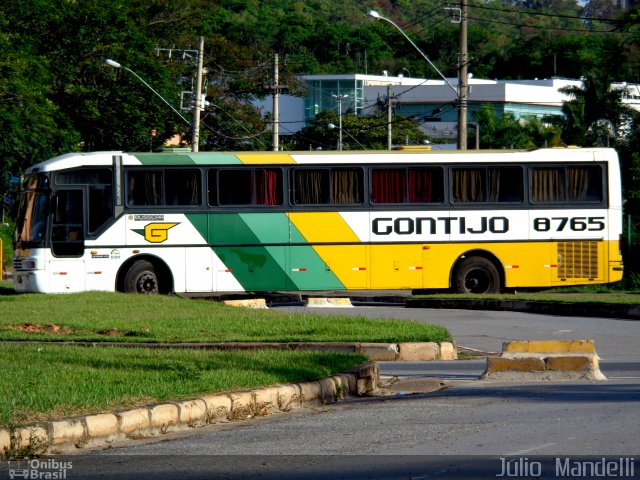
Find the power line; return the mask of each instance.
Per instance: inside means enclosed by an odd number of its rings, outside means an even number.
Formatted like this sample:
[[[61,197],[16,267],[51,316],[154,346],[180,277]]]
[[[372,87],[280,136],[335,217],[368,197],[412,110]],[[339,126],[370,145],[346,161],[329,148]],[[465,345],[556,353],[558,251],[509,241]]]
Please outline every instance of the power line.
[[[542,30],[570,31],[586,33],[614,33],[623,34],[626,32],[620,32],[616,29],[610,30],[577,29],[565,27],[557,27],[547,26],[528,24],[521,24],[490,19],[483,19],[483,18],[468,16],[469,19],[481,22],[499,24],[514,26],[515,27],[530,28]]]
[[[539,12],[504,9],[482,5],[471,5],[470,3],[469,7],[472,8],[487,10],[498,11],[505,13],[511,13],[520,15],[539,16],[559,18],[575,19],[585,21],[599,21],[615,23],[622,23],[620,20],[608,18],[599,18],[575,15],[558,14],[552,13]]]

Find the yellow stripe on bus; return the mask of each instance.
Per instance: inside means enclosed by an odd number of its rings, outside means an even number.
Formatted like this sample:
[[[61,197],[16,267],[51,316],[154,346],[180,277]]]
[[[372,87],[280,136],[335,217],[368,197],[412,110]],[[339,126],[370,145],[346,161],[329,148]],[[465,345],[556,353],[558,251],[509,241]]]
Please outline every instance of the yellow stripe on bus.
[[[358,245],[313,245],[314,250],[343,285],[348,289],[363,289],[368,288],[367,281],[370,272],[367,267],[368,253],[368,246],[362,244]],[[292,223],[309,243],[315,244],[328,242],[335,243],[360,243],[359,238],[337,212],[302,212],[298,213],[290,212],[288,215]]]
[[[244,164],[294,164],[296,163],[290,155],[285,153],[254,152],[253,152],[249,153],[240,153],[236,154],[237,158]]]

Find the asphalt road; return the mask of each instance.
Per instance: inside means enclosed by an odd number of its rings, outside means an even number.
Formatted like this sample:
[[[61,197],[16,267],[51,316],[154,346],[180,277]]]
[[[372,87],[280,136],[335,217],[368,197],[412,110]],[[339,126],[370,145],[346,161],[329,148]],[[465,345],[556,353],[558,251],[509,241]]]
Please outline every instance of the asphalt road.
[[[428,478],[465,479],[496,478],[499,474],[512,478],[558,478],[558,462],[568,462],[634,459],[633,475],[618,475],[614,478],[640,478],[640,347],[640,322],[600,318],[561,317],[508,312],[411,309],[391,307],[362,307],[347,309],[313,309],[313,313],[408,319],[447,326],[459,345],[482,351],[499,351],[503,341],[510,339],[594,339],[607,381],[502,383],[477,381],[485,366],[482,360],[419,363],[385,362],[380,364],[384,377],[439,378],[447,387],[436,392],[366,398],[230,424],[216,425],[154,439],[138,439],[111,450],[71,457],[74,467],[66,478],[280,478],[419,479]],[[303,308],[283,307],[291,311],[309,312]],[[511,470],[503,471],[506,461]]]

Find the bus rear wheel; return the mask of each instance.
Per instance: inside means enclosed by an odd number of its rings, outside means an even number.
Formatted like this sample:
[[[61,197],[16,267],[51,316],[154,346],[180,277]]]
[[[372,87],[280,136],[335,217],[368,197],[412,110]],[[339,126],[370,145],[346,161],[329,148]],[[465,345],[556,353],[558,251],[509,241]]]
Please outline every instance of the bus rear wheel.
[[[487,259],[482,257],[469,257],[462,261],[456,270],[455,279],[455,289],[457,293],[488,294],[500,292],[500,275],[494,263]]]
[[[128,271],[125,277],[124,284],[124,291],[128,293],[152,294],[156,294],[160,293],[159,282],[155,267],[151,262],[145,260],[141,260],[134,263]]]

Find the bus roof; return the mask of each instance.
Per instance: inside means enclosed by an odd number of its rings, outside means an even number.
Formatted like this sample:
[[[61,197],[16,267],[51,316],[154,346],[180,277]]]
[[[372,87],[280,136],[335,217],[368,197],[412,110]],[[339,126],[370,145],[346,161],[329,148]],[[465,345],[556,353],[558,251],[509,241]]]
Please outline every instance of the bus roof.
[[[617,160],[617,154],[613,148],[552,148],[525,151],[521,150],[469,150],[465,151],[419,150],[332,151],[266,152],[142,152],[125,153],[117,151],[69,153],[52,158],[28,168],[25,174],[89,166],[112,166],[114,156],[120,156],[124,166],[137,166],[150,165],[165,166],[174,165],[178,166],[239,165],[332,164],[353,164],[369,165],[394,163],[413,164],[467,163],[502,162],[523,162],[604,161]]]

